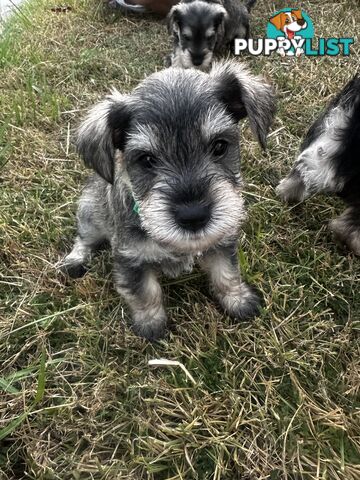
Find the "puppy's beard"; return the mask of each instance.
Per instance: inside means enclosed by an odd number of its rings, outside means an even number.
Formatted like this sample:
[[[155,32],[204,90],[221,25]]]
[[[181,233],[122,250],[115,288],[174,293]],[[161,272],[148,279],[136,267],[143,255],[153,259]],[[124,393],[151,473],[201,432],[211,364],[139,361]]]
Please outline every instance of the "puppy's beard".
[[[208,51],[205,55],[204,59],[201,65],[199,66],[193,66],[193,68],[197,68],[201,70],[207,70],[211,65],[213,57],[213,53],[212,51]]]
[[[207,225],[202,229],[197,232],[190,232],[180,227],[176,222],[171,210],[167,195],[160,189],[154,189],[144,201],[140,202],[140,217],[142,225],[152,239],[157,242],[165,246],[172,251],[183,253],[195,253],[202,252],[219,243],[226,238],[237,235],[241,221],[245,218],[244,204],[238,187],[234,187],[231,183],[225,180],[218,181],[210,190],[209,196],[212,202],[212,210],[210,219]]]
[[[206,70],[210,67],[213,57],[213,51],[208,51],[205,55],[204,59],[201,65],[195,65],[193,64],[191,55],[189,50],[183,50],[179,47],[173,55],[172,66],[177,67],[186,68],[184,69],[193,68],[201,70]]]

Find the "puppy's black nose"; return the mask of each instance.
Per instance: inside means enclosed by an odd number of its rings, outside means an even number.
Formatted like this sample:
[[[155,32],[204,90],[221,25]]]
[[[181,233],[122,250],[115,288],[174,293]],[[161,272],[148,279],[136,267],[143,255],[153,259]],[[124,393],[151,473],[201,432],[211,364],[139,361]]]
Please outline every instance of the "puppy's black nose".
[[[305,20],[303,19],[298,19],[297,21],[298,25],[303,26],[305,24]]]
[[[191,57],[193,65],[198,66],[199,66],[203,63],[204,59],[204,55],[191,54]]]
[[[206,226],[210,218],[210,207],[202,205],[198,203],[191,203],[193,204],[178,205],[175,212],[175,218],[177,223],[183,228],[194,232],[199,230]]]

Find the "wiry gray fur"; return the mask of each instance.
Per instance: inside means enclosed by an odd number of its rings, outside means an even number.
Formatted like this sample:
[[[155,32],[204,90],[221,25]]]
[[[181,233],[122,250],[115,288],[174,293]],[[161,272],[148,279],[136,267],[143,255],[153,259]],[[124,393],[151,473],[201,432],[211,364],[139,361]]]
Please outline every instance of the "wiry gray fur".
[[[74,276],[82,275],[94,249],[105,240],[111,244],[114,262],[114,279],[117,290],[125,299],[131,311],[134,330],[140,335],[149,339],[160,338],[165,332],[166,318],[158,276],[160,272],[175,277],[185,271],[190,271],[196,260],[208,272],[214,296],[229,315],[239,319],[251,317],[259,311],[257,295],[241,280],[236,254],[239,229],[245,215],[241,191],[239,139],[238,121],[248,115],[254,132],[262,144],[272,121],[274,110],[274,97],[271,88],[235,62],[215,65],[209,75],[199,71],[172,68],[151,75],[126,97],[115,91],[91,110],[79,129],[78,149],[86,164],[95,170],[81,196],[77,213],[78,231],[73,250],[61,263],[62,269]]]

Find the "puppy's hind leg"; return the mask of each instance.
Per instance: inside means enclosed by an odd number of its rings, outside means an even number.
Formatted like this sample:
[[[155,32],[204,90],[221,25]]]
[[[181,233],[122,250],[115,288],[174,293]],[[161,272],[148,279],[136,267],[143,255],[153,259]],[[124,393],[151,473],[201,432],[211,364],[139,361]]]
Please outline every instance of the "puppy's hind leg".
[[[151,341],[158,340],[164,336],[167,320],[162,299],[162,291],[155,272],[150,265],[140,263],[138,259],[115,253],[114,264],[114,279],[116,288],[119,294],[123,296],[131,311],[133,324],[133,329],[136,334]]]
[[[78,278],[84,275],[87,270],[86,266],[90,259],[93,252],[105,241],[109,239],[109,232],[107,232],[106,215],[104,208],[99,200],[96,196],[91,195],[91,191],[85,190],[79,202],[77,214],[77,235],[71,252],[61,260],[58,266],[63,272],[74,278]]]
[[[224,247],[218,248],[205,254],[200,263],[201,267],[208,273],[211,285],[211,289],[215,297],[223,308],[230,316],[239,320],[249,319],[256,316],[259,312],[260,299],[253,289],[241,280],[236,251],[236,245],[229,247]]]
[[[336,240],[343,244],[347,245],[347,246],[355,255],[360,256],[360,204],[355,206],[351,206],[344,211],[342,215],[335,219],[330,222],[330,228],[334,235]]]

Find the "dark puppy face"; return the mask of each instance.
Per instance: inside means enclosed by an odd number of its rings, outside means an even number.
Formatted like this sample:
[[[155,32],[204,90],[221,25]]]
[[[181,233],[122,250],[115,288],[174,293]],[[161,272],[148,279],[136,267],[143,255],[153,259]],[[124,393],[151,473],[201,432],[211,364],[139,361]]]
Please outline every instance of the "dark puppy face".
[[[263,145],[273,114],[273,96],[270,88],[248,73],[237,64],[226,63],[213,68],[209,75],[193,70],[169,69],[150,76],[129,97],[115,93],[107,100],[94,108],[80,129],[79,148],[87,163],[110,182],[119,179],[129,187],[139,205],[141,224],[151,238],[175,251],[192,252],[202,251],[219,242],[226,236],[236,235],[240,221],[244,215],[240,189],[238,120],[248,115],[253,131]],[[114,168],[114,158],[117,150],[119,160]]]
[[[172,34],[177,38],[179,59],[175,59],[175,63],[187,68],[196,67],[194,68],[205,69],[209,67],[211,63],[219,29],[222,25],[225,19],[226,11],[220,4],[206,2],[198,0],[188,3],[181,3],[173,7],[169,14],[169,28]]]

